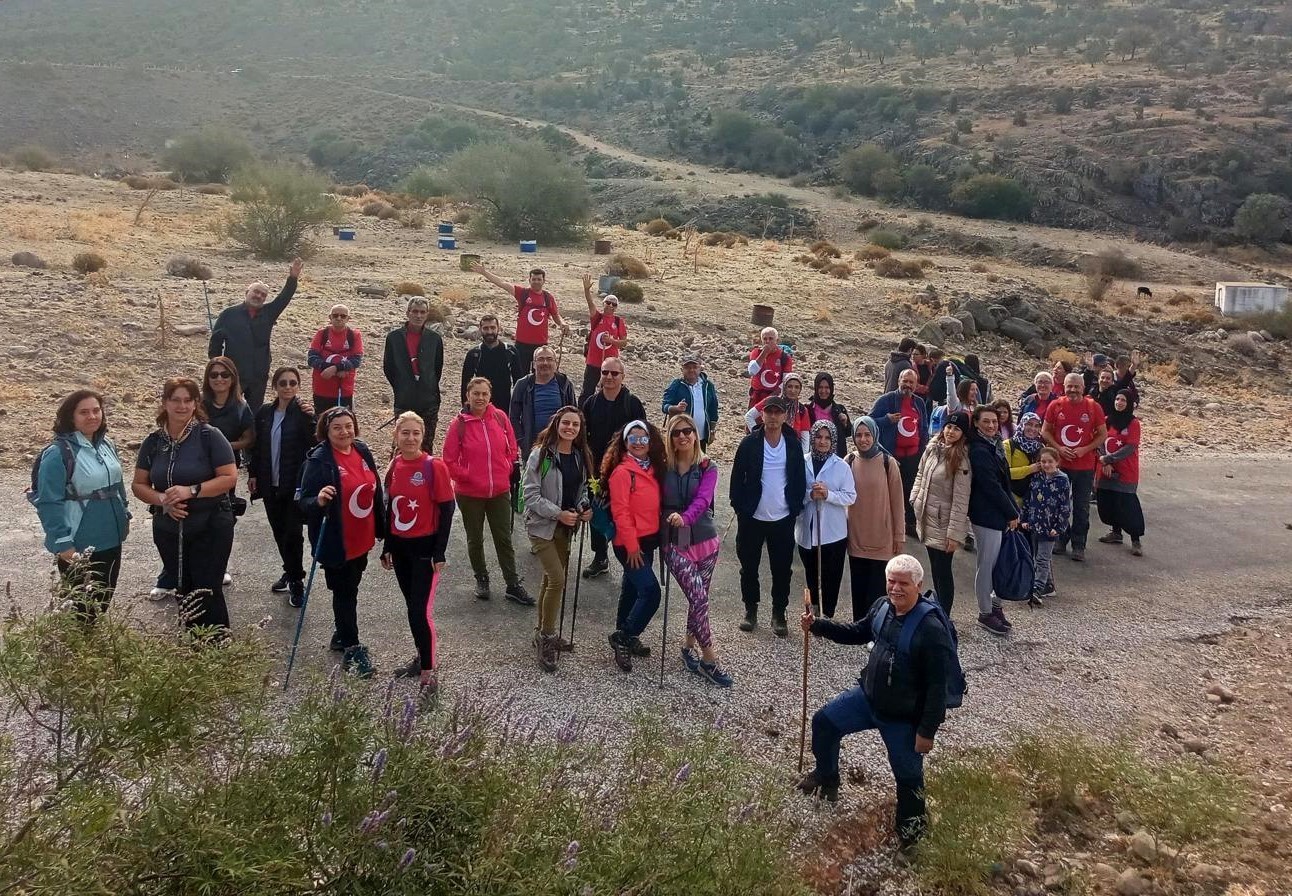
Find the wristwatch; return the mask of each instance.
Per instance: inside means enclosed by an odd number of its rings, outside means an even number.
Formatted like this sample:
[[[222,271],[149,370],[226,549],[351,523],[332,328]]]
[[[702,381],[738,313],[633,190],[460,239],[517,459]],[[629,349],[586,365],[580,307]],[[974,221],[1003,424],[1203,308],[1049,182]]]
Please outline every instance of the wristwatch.
[[[190,488],[192,497],[196,497],[200,495],[202,486],[201,482],[190,486]]]

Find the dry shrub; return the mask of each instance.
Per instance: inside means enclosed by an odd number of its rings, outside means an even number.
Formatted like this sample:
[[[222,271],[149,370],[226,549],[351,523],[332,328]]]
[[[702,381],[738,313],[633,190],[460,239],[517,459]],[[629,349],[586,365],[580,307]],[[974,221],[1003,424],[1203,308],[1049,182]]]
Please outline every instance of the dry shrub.
[[[820,305],[815,310],[813,316],[814,322],[821,323],[827,323],[832,321],[832,309],[827,305]]]
[[[1097,301],[1102,300],[1115,281],[1112,277],[1094,270],[1086,270],[1085,279],[1087,295],[1093,300]]]
[[[1051,363],[1064,362],[1070,365],[1075,369],[1080,360],[1077,354],[1067,349],[1058,348],[1051,351],[1048,356],[1048,359]]]
[[[619,280],[614,287],[614,294],[622,303],[636,304],[644,301],[644,293],[641,285],[630,280]]]
[[[988,273],[985,278],[988,283],[997,283],[1000,279],[999,275],[992,273]]]
[[[450,313],[447,306],[434,303],[430,303],[428,310],[428,314],[427,321],[433,323],[445,323],[449,318]]]
[[[361,210],[361,214],[365,216],[376,217],[381,220],[389,220],[397,217],[398,213],[394,206],[382,200],[370,200],[362,205]]]
[[[472,218],[472,212],[468,209],[462,209],[456,212],[455,212],[451,219],[453,223],[461,225],[468,224]]]
[[[107,266],[107,261],[99,254],[92,252],[82,252],[74,256],[71,263],[74,270],[84,275],[90,274],[101,270]]]
[[[926,257],[921,257],[915,260],[922,269],[926,270],[936,268],[936,264],[933,260]]]
[[[809,245],[809,251],[818,256],[832,258],[841,258],[841,252],[837,247],[827,240],[818,240]]]
[[[916,279],[923,276],[923,269],[919,262],[914,260],[905,260],[890,256],[876,261],[874,265],[875,272],[880,276],[893,279]]]
[[[889,257],[891,254],[890,250],[876,245],[866,245],[859,249],[853,254],[857,261],[870,262]]]
[[[814,269],[820,271],[825,269],[833,262],[828,258],[817,256],[813,256],[807,264]]]
[[[420,296],[424,297],[426,294],[424,286],[420,283],[415,281],[400,281],[394,284],[393,293],[399,296]]]
[[[1177,361],[1173,359],[1167,362],[1142,365],[1144,378],[1150,382],[1170,385],[1177,384],[1179,380],[1179,367]]]
[[[216,195],[221,196],[228,195],[229,191],[228,187],[222,184],[205,184],[197,187],[196,192],[205,195]]]
[[[1082,257],[1078,263],[1079,269],[1088,276],[1093,275],[1105,276],[1114,279],[1122,280],[1138,278],[1142,273],[1141,265],[1137,260],[1127,256],[1121,249],[1106,249],[1096,254]]]
[[[1213,310],[1205,308],[1199,308],[1191,310],[1185,312],[1181,317],[1183,321],[1188,323],[1206,326],[1214,326],[1218,323],[1218,319]]]
[[[121,181],[134,190],[147,190],[170,191],[178,189],[180,185],[168,177],[161,176],[127,175]]]
[[[176,255],[167,260],[166,269],[168,275],[204,281],[212,280],[213,272],[210,266],[191,256],[185,255]]]
[[[1161,305],[1155,304],[1149,306],[1148,311],[1153,314],[1160,314],[1164,312],[1164,309]]]
[[[667,234],[673,227],[665,218],[657,218],[645,223],[641,228],[646,234],[654,236],[659,236]]]
[[[1132,316],[1136,314],[1136,310],[1132,305],[1122,304],[1116,307],[1116,313],[1120,316]]]
[[[705,234],[700,238],[700,244],[707,246],[720,246],[723,244],[726,234],[720,231],[717,231]]]
[[[111,285],[110,279],[106,273],[102,271],[95,271],[90,273],[86,276],[85,281],[88,285],[100,288],[104,288]]]
[[[989,269],[986,265],[980,262],[976,262],[969,265],[968,271],[974,273],[987,273]]]
[[[829,265],[824,272],[838,279],[848,279],[852,273],[852,269],[849,264],[841,262],[837,262]]]
[[[662,235],[667,239],[678,241],[683,241],[683,231],[676,229],[671,229]]]
[[[1177,306],[1195,303],[1195,298],[1189,294],[1181,291],[1175,291],[1167,300],[1167,305],[1172,306]]]
[[[748,245],[749,240],[745,235],[738,233],[731,232],[725,234],[721,244],[723,248],[733,248],[736,246],[743,246]]]
[[[442,291],[441,298],[448,303],[458,305],[463,305],[467,304],[471,297],[471,291],[461,286],[450,286]]]
[[[419,230],[424,228],[426,224],[426,215],[423,211],[417,210],[406,210],[399,213],[399,220],[402,226],[409,229],[415,229]]]
[[[34,253],[25,251],[21,251],[11,255],[11,263],[16,266],[26,267],[36,269],[45,269],[47,266],[46,262]]]
[[[332,192],[337,195],[356,198],[364,196],[371,192],[371,188],[364,184],[357,184],[353,185],[338,185],[334,186]]]
[[[1259,348],[1253,339],[1248,334],[1239,334],[1230,338],[1227,344],[1229,348],[1243,356],[1251,358],[1259,354]]]
[[[623,253],[617,253],[608,260],[606,267],[606,273],[613,276],[637,279],[643,279],[648,277],[650,272],[645,263],[636,257]]]
[[[856,229],[860,233],[865,233],[875,228],[880,226],[881,222],[877,219],[873,218],[865,218],[858,223]]]
[[[792,261],[801,264],[809,264],[817,259],[813,256],[809,254],[800,254],[793,257]]]

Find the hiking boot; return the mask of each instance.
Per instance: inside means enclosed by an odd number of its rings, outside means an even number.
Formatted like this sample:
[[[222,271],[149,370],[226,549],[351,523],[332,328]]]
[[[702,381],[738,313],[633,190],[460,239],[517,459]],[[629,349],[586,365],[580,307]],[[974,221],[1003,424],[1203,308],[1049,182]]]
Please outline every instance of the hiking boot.
[[[607,573],[609,568],[608,562],[608,558],[594,558],[582,572],[583,579],[594,579]]]
[[[160,587],[154,587],[147,593],[147,599],[154,602],[163,600],[172,595],[172,590]]]
[[[627,646],[632,656],[640,658],[645,658],[651,656],[651,648],[641,642],[640,638],[636,636],[627,638]]]
[[[628,640],[621,631],[616,631],[609,636],[609,642],[612,649],[615,663],[619,669],[626,673],[631,672],[633,668],[632,655],[628,646]]]
[[[698,665],[698,671],[700,675],[719,687],[724,688],[728,688],[732,686],[733,680],[730,675],[720,668],[716,662],[711,664],[701,660]]]
[[[1059,596],[1054,584],[1053,580],[1049,580],[1044,586],[1041,596],[1044,598],[1054,598]]]
[[[297,609],[301,608],[304,604],[305,600],[304,595],[304,586],[303,582],[297,581],[288,582],[288,603],[290,607]]]
[[[286,593],[289,589],[289,580],[287,575],[283,574],[276,582],[271,585],[270,590],[274,593]]]
[[[819,777],[814,770],[805,774],[794,786],[805,795],[812,796],[831,802],[836,802],[838,798],[838,781],[825,781]]]
[[[346,648],[341,639],[340,633],[334,631],[329,644],[329,650],[339,652],[345,651]]]
[[[775,636],[781,638],[786,638],[788,633],[788,628],[784,613],[773,613],[772,631]]]
[[[474,596],[480,600],[490,600],[490,581],[488,576],[476,576],[475,581]]]
[[[1141,543],[1139,539],[1133,538],[1131,542],[1131,552],[1132,556],[1139,557],[1143,557],[1143,552]]]
[[[557,662],[558,652],[556,635],[541,635],[539,639],[538,652],[538,660],[540,668],[549,674],[557,672]]]
[[[1007,631],[1012,629],[1012,624],[1005,616],[1003,612],[1003,607],[994,607],[992,613],[997,619],[1004,626]]]
[[[756,608],[748,608],[746,612],[744,619],[739,625],[739,629],[743,632],[753,632],[757,626],[757,612]]]
[[[526,591],[521,583],[517,583],[507,586],[505,593],[506,599],[522,606],[534,606],[537,602]]]
[[[429,675],[423,678],[419,684],[419,700],[423,705],[432,704],[438,699],[438,694],[439,688],[437,670],[429,670]]]
[[[1009,634],[1009,630],[1003,621],[993,613],[978,615],[978,623],[980,627],[997,636],[1003,637]]]
[[[342,669],[347,673],[352,674],[359,679],[369,679],[375,674],[375,668],[371,662],[367,648],[360,644],[346,649],[343,658]]]
[[[1116,530],[1113,530],[1098,539],[1099,543],[1117,545],[1123,544],[1123,537],[1122,533]]]
[[[1085,558],[1085,549],[1081,548],[1073,547],[1071,554],[1071,560],[1075,562],[1084,562]]]
[[[684,665],[688,671],[694,674],[699,674],[702,660],[699,655],[694,652],[693,649],[684,645],[681,649],[681,654]]]
[[[549,636],[554,639],[556,650],[560,652],[574,652],[574,647],[573,643],[557,635]],[[538,649],[542,637],[541,633],[536,630],[531,640],[532,646]]]
[[[401,679],[420,677],[422,671],[419,656],[414,656],[409,662],[404,665],[397,668],[393,673],[393,677]]]

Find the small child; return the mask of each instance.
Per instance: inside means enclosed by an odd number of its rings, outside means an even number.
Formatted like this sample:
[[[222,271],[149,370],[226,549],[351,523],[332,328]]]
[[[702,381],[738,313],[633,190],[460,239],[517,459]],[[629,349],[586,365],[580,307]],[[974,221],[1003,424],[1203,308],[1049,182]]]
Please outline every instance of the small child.
[[[1045,446],[1038,452],[1037,459],[1041,472],[1032,476],[1029,492],[1022,511],[1022,526],[1032,532],[1035,541],[1034,584],[1029,606],[1043,607],[1043,596],[1054,596],[1051,562],[1055,542],[1068,530],[1072,509],[1071,487],[1067,476],[1059,469],[1060,457],[1056,448]]]

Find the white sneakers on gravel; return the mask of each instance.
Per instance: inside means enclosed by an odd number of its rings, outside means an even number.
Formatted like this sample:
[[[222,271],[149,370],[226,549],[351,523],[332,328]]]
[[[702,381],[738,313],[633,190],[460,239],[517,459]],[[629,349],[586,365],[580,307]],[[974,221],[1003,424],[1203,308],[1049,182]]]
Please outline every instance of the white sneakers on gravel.
[[[168,589],[157,587],[153,587],[147,594],[147,598],[151,601],[160,601],[170,596],[172,592]]]

